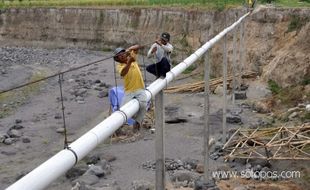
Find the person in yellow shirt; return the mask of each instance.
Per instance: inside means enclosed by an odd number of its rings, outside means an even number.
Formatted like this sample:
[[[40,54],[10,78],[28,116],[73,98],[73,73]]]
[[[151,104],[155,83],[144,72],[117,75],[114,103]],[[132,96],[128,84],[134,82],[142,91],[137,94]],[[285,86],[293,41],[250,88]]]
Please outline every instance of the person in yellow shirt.
[[[256,1],[257,0],[247,0],[248,4],[248,8],[252,8],[253,9],[255,5]]]
[[[136,121],[134,125],[134,132],[139,130],[146,112],[147,101],[147,97],[144,90],[145,87],[141,71],[138,64],[137,59],[137,51],[142,47],[138,45],[134,45],[126,49],[120,47],[115,49],[113,58],[118,63],[117,70],[123,79],[124,83],[125,94],[122,101],[122,105],[126,104],[129,101],[134,98],[138,100],[140,105],[139,110],[133,118]]]

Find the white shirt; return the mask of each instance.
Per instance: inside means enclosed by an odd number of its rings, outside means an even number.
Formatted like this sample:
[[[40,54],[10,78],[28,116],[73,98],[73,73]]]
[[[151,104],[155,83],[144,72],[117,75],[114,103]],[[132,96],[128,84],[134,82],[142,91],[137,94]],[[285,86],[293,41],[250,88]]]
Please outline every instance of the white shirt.
[[[170,63],[170,55],[173,50],[173,46],[169,43],[168,43],[165,45],[160,45],[156,43],[154,43],[149,50],[147,54],[147,56],[149,59],[152,55],[152,49],[155,47],[157,47],[157,51],[154,53],[155,59],[156,57],[156,62],[160,62],[163,57],[166,57]]]

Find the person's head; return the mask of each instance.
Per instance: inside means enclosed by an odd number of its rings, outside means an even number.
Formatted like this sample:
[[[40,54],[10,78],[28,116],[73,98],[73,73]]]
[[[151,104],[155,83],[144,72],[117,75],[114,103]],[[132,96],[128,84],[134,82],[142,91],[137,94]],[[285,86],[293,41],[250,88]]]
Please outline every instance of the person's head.
[[[121,63],[125,63],[127,60],[127,54],[125,49],[121,47],[119,47],[115,49],[113,55],[114,53],[113,59],[114,57],[114,60]]]
[[[164,45],[168,43],[170,40],[170,34],[166,32],[163,32],[160,37],[161,41]]]

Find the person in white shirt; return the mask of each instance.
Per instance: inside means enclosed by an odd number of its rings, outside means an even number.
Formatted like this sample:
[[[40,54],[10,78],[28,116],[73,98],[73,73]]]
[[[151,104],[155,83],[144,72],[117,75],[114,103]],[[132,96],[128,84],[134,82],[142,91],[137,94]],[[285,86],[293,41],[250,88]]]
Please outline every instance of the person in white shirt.
[[[173,50],[173,46],[169,43],[170,39],[170,34],[166,32],[163,32],[158,40],[156,40],[154,44],[153,44],[148,52],[147,57],[149,58],[152,56],[154,56],[156,60],[156,63],[151,65],[147,66],[146,70],[150,73],[156,76],[157,78],[162,77],[166,78],[166,73],[170,71],[171,67],[171,63],[170,56]]]

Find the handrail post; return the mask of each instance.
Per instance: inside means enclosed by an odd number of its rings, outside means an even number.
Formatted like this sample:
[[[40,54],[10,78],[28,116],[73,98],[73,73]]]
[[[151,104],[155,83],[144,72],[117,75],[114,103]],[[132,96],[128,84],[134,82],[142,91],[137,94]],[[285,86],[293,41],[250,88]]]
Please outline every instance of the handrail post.
[[[237,49],[236,45],[237,33],[237,28],[234,28],[233,31],[233,80],[232,84],[233,82],[232,95],[232,102],[234,108],[235,106],[235,99],[236,83],[236,59]]]
[[[225,143],[226,141],[227,128],[226,124],[226,120],[227,102],[227,35],[226,33],[224,37],[223,48],[223,104],[223,127],[222,142]],[[226,26],[226,13],[225,15],[225,28]]]
[[[156,128],[155,135],[155,147],[156,153],[155,151],[156,161],[156,190],[164,190],[165,188],[165,160],[164,133],[164,117],[163,94],[163,90],[161,90],[155,97],[155,130]]]
[[[209,49],[206,53],[205,60],[205,69],[204,80],[205,84],[204,91],[205,95],[204,102],[204,117],[205,121],[204,126],[204,147],[203,151],[204,159],[204,177],[206,181],[207,182],[208,182],[210,178],[209,161],[209,152],[210,148],[209,146],[210,126],[209,122],[210,106],[209,98],[210,90],[209,86],[210,76],[210,51]]]
[[[244,58],[243,60],[243,44],[244,46],[243,41],[243,28],[244,26],[242,21],[240,24],[240,31],[239,35],[240,33],[239,42],[239,59],[238,74],[239,72],[238,79],[238,90],[239,92],[241,88],[242,72],[242,68],[244,63],[243,62]]]

